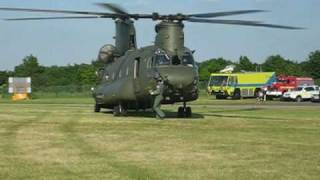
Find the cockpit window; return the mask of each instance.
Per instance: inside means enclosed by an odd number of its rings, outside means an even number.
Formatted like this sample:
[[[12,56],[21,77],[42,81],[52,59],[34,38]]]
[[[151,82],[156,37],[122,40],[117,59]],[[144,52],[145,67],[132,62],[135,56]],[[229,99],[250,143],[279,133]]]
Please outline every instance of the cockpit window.
[[[194,60],[191,54],[187,53],[188,54],[183,55],[182,59],[182,63],[185,65],[189,65],[193,66],[194,62]]]
[[[155,65],[170,65],[170,58],[165,52],[158,50],[155,54],[155,59],[154,57],[155,63],[154,61]]]
[[[185,52],[182,56],[178,55],[174,55],[170,56],[164,51],[159,49],[155,53],[155,55],[153,59],[153,64],[157,66],[160,65],[171,65],[169,64],[175,65],[179,65],[181,64],[189,66],[194,66],[194,60],[192,54],[188,53],[190,52]]]
[[[168,56],[163,54],[164,55],[156,55],[155,57],[155,61],[156,65],[169,65],[170,64],[170,60]]]
[[[178,56],[176,55],[172,57],[172,63],[173,65],[177,65],[181,64],[181,62]]]

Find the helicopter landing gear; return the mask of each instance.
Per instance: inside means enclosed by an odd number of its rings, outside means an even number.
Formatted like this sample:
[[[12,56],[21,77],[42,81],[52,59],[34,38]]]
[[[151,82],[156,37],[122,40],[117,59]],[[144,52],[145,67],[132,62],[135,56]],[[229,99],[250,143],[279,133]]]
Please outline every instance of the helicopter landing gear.
[[[116,116],[125,116],[127,114],[127,110],[120,104],[116,106],[114,106],[113,111],[113,115]]]
[[[184,105],[178,108],[178,118],[183,118],[188,117],[186,118],[192,117],[192,111],[191,107],[187,107],[186,104],[186,102],[185,102],[182,104]]]
[[[95,112],[97,113],[101,111],[101,105],[97,104],[95,104],[94,111]]]

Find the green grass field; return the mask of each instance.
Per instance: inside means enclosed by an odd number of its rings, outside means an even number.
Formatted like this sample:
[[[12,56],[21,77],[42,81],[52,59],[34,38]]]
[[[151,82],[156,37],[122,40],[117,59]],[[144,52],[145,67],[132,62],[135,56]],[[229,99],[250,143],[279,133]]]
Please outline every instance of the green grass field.
[[[231,101],[217,101],[204,96],[198,101],[193,103],[194,119],[176,119],[174,113],[178,106],[163,106],[169,117],[162,121],[154,119],[151,112],[131,112],[128,117],[115,117],[107,110],[102,113],[92,113],[92,98],[39,99],[15,103],[0,99],[0,179],[172,179],[297,179],[320,179],[320,106],[299,106],[295,103],[281,103],[277,102],[257,103],[253,100]]]

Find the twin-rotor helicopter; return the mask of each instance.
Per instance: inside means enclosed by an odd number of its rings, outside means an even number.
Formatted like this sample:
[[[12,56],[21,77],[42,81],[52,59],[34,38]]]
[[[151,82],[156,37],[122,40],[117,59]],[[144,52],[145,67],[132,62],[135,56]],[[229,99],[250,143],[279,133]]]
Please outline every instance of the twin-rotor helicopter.
[[[113,109],[114,116],[126,115],[128,110],[153,109],[156,113],[157,117],[164,118],[164,114],[160,108],[160,104],[166,104],[183,103],[178,109],[177,117],[192,117],[192,108],[187,106],[187,102],[197,100],[199,95],[198,82],[199,80],[198,69],[193,56],[194,51],[184,46],[184,22],[236,25],[260,27],[294,30],[303,28],[279,25],[268,24],[257,21],[233,20],[215,19],[220,17],[265,12],[264,10],[246,10],[191,14],[173,14],[163,15],[158,13],[146,14],[133,14],[129,13],[119,6],[114,4],[104,3],[97,3],[101,7],[112,11],[112,13],[104,12],[77,11],[63,10],[34,9],[16,8],[0,8],[0,10],[11,11],[36,12],[63,14],[72,14],[75,16],[45,17],[17,18],[4,20],[13,21],[42,20],[91,19],[101,18],[114,20],[116,29],[115,41],[115,45],[106,45],[101,48],[99,53],[98,58],[105,65],[97,73],[100,78],[100,82],[93,90],[93,96],[95,100],[94,112],[100,112],[101,108]],[[154,44],[146,47],[137,48],[136,35],[134,21],[142,19],[150,19],[154,21],[160,21],[155,27],[156,36]]]

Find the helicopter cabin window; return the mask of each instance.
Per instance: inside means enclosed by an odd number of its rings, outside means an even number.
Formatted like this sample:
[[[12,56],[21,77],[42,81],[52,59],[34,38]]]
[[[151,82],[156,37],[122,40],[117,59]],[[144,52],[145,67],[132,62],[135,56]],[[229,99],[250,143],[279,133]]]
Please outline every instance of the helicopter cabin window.
[[[135,47],[136,42],[135,41],[135,35],[130,35],[130,43],[131,47]]]
[[[120,69],[118,77],[120,79],[122,76],[122,71]]]
[[[193,57],[190,53],[186,53],[186,54],[182,56],[182,63],[185,65],[189,66],[193,66],[194,65],[194,61]]]
[[[102,79],[102,78],[104,74],[105,69],[103,68],[99,68],[96,72],[96,76],[100,79]]]
[[[106,73],[105,76],[105,80],[108,81],[110,80],[110,76],[109,73]]]
[[[151,67],[151,63],[150,62],[152,61],[147,61],[147,68],[150,69]]]
[[[136,58],[134,62],[134,79],[137,79],[139,77],[140,65],[140,58]]]
[[[150,57],[152,58],[147,59],[147,65],[148,69],[152,68],[154,63],[154,57]]]

